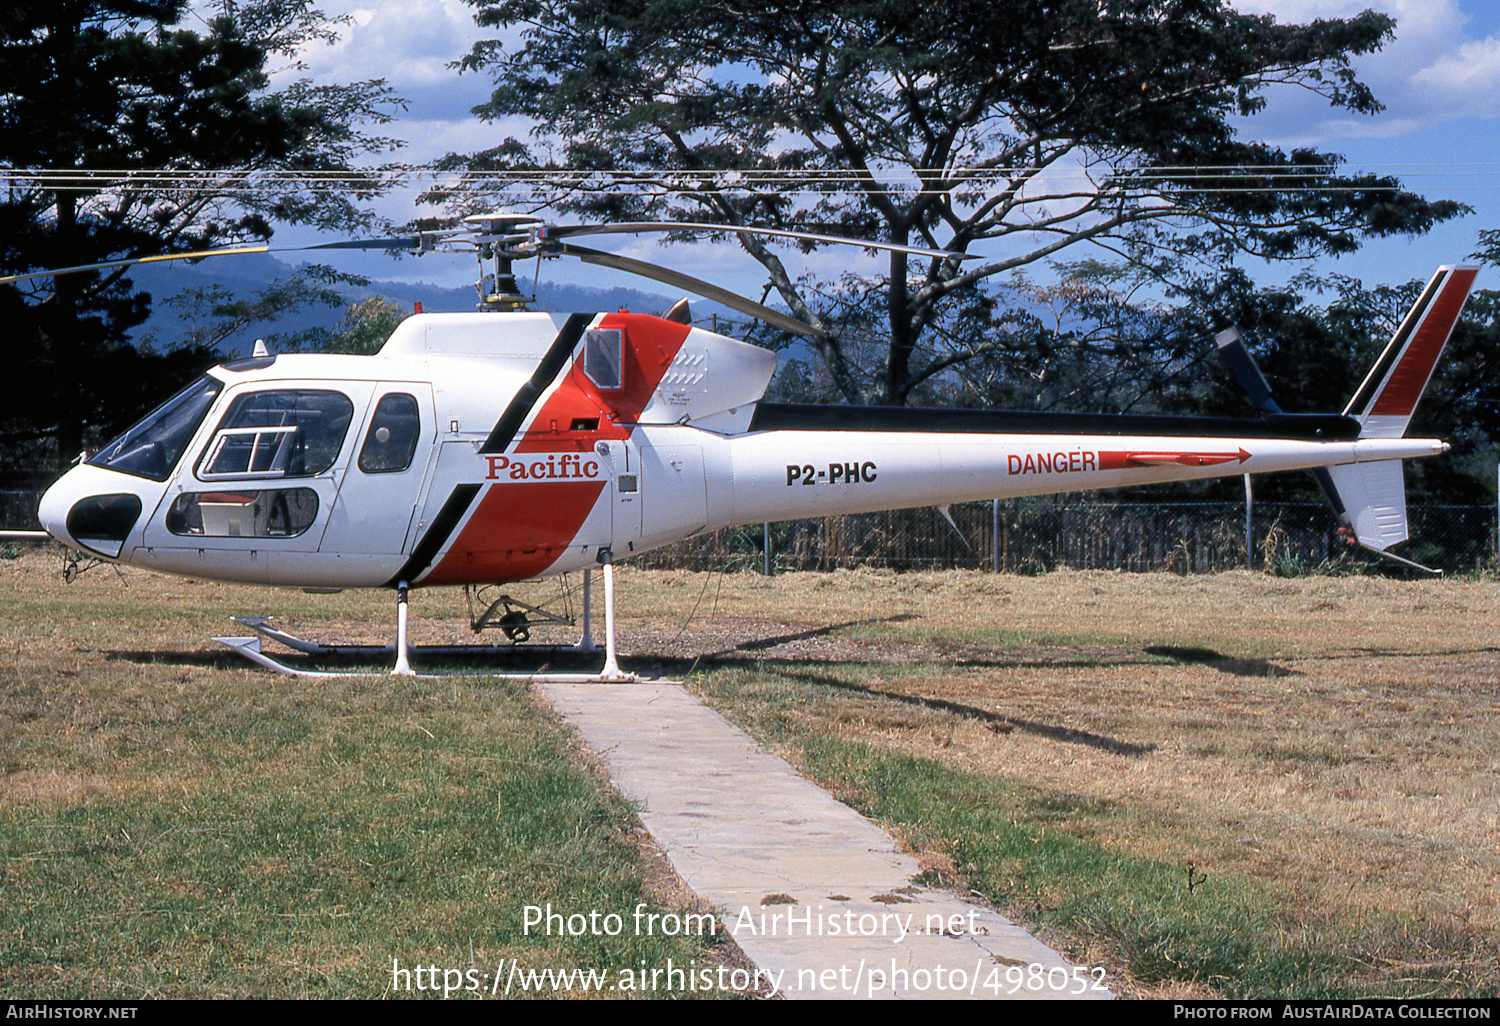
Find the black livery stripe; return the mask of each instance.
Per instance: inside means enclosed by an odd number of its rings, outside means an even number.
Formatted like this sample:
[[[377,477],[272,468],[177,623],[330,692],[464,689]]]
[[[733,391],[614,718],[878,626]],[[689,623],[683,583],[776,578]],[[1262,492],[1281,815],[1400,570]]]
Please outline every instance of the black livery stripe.
[[[1047,412],[804,405],[760,402],[750,424],[750,432],[782,430],[1007,434],[1270,438],[1296,440],[1349,441],[1359,437],[1360,422],[1348,416],[1313,414],[1278,414],[1259,419],[1209,417],[1059,413]]]
[[[508,405],[481,449],[480,453],[502,453],[507,449],[537,401],[567,364],[585,329],[596,315],[576,313],[571,315],[538,365],[530,380],[521,387]]]
[[[401,582],[412,583],[416,577],[425,571],[457,527],[481,490],[481,486],[477,484],[464,484],[456,487],[427,531],[415,546],[411,555],[395,576],[385,583],[385,587],[397,587]]]
[[[570,316],[539,363],[530,380],[523,385],[509,403],[481,448],[479,453],[499,453],[508,448],[538,399],[567,365],[587,325],[593,321],[595,314],[574,313]],[[456,487],[427,531],[415,546],[411,555],[393,578],[386,583],[386,587],[395,587],[402,581],[409,583],[426,571],[461,522],[481,491],[479,484],[464,484]]]

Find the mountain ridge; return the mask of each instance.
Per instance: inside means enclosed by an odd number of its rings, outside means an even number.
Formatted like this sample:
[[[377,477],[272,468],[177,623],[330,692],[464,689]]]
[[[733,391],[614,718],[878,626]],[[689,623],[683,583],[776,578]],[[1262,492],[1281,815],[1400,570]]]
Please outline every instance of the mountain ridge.
[[[167,301],[194,289],[223,288],[236,298],[249,299],[255,292],[312,264],[293,265],[267,253],[208,262],[137,265],[128,274],[136,289],[152,296],[150,317],[130,333],[133,343],[168,350],[186,339],[195,322]],[[367,285],[338,285],[333,288],[345,298],[338,306],[311,304],[241,330],[224,343],[225,356],[248,355],[256,339],[285,336],[315,328],[335,329],[351,306],[380,296],[409,311],[419,302],[425,313],[476,311],[478,298],[473,287],[449,287],[423,282],[372,278]],[[626,287],[601,288],[543,281],[536,286],[536,308],[564,312],[609,311],[623,309],[653,313],[666,312],[678,299]],[[695,313],[733,317],[725,307],[694,299]]]

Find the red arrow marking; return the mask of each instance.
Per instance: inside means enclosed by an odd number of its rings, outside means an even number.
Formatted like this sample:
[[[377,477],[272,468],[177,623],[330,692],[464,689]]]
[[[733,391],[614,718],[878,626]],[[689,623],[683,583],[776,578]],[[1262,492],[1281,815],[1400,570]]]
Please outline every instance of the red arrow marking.
[[[1191,467],[1213,466],[1233,462],[1243,463],[1252,456],[1241,447],[1234,453],[1167,452],[1118,452],[1100,451],[1099,464],[1101,470],[1129,469],[1135,467],[1174,464]]]

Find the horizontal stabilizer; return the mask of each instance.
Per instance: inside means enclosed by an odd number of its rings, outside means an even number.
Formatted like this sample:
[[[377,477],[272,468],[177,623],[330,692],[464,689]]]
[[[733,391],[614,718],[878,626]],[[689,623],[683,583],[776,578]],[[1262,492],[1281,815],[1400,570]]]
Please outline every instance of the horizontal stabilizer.
[[[1100,450],[1098,454],[1099,470],[1115,470],[1172,465],[1191,467],[1206,467],[1238,462],[1243,463],[1253,455],[1240,446],[1234,452],[1162,451],[1128,451]]]
[[[1243,463],[1252,455],[1240,447],[1234,452],[1216,452],[1206,453],[1185,451],[1177,452],[1100,452],[1101,469],[1118,469],[1123,466],[1158,466],[1172,464],[1193,467],[1211,466],[1235,462]]]

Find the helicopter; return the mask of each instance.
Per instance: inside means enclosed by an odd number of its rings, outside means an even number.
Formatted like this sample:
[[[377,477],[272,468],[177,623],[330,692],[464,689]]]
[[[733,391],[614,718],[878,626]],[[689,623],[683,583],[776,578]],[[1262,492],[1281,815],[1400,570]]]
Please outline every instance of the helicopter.
[[[1349,543],[1409,564],[1389,549],[1408,538],[1402,461],[1447,452],[1442,440],[1405,438],[1409,421],[1473,286],[1477,267],[1439,268],[1341,414],[1283,412],[1236,332],[1222,333],[1216,344],[1260,415],[1254,419],[794,405],[766,401],[776,354],[692,324],[686,299],[661,316],[624,312],[556,314],[531,310],[514,282],[513,261],[564,255],[650,277],[797,333],[817,333],[801,321],[679,272],[567,241],[577,235],[666,231],[757,232],[958,260],[965,254],[787,231],[667,222],[556,226],[522,213],[470,217],[461,230],[303,248],[471,249],[482,261],[479,311],[411,315],[371,357],[256,353],[215,367],[59,479],[40,501],[39,519],[53,539],[102,560],[169,574],[314,591],[389,589],[397,594],[395,644],[393,674],[412,674],[407,612],[409,590],[445,586],[493,586],[575,572],[584,574],[582,650],[592,651],[590,588],[595,568],[604,580],[605,656],[598,673],[548,675],[553,681],[635,680],[618,665],[613,562],[722,527],[900,508],[1284,471],[1312,471]],[[261,652],[262,636],[312,654],[334,651],[243,618],[256,637],[215,639],[277,672],[316,676]],[[502,620],[514,642],[543,610],[507,599]],[[152,259],[268,251],[259,245]]]

